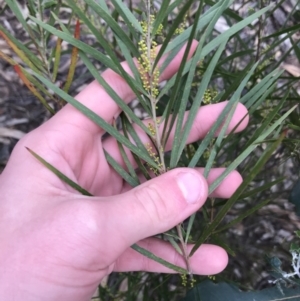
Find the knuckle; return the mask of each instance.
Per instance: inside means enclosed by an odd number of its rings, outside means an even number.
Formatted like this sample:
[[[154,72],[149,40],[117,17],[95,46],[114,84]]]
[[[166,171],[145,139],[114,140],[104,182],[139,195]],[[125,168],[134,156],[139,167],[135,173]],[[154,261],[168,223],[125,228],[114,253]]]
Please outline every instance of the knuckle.
[[[168,205],[168,201],[161,189],[159,189],[156,184],[151,184],[147,186],[140,189],[135,190],[135,196],[137,200],[138,205],[143,207],[144,212],[146,212],[150,219],[154,222],[165,222],[169,220],[170,216],[170,212],[171,206]]]

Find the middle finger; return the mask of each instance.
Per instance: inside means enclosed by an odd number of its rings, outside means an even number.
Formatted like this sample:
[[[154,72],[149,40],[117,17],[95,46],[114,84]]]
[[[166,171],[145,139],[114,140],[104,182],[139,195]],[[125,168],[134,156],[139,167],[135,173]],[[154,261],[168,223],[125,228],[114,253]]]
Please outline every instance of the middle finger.
[[[186,143],[188,144],[197,141],[202,138],[206,135],[217,120],[220,115],[226,106],[227,102],[223,102],[221,103],[204,106],[199,109],[194,122],[191,129]],[[247,125],[249,119],[247,115],[247,110],[242,104],[238,104],[233,115],[228,127],[226,131],[228,133],[232,131],[237,125],[235,132],[239,132],[243,130]],[[126,169],[126,166],[119,150],[118,143],[114,137],[109,137],[103,141],[103,148],[113,157],[115,161],[125,169]],[[142,129],[136,125],[133,125],[135,130],[143,144],[145,145],[149,143],[152,144],[150,139],[146,133]],[[169,139],[166,144],[165,151],[171,150],[173,144],[175,132],[175,127],[173,127],[170,133]],[[138,167],[137,166],[136,162],[130,150],[124,148],[127,156],[131,163],[134,168]],[[185,113],[183,125],[185,123],[188,117],[188,112]],[[161,136],[164,124],[162,123],[159,128],[160,132]],[[147,120],[143,120],[146,124],[151,123],[151,119]],[[239,125],[239,123],[242,119],[242,121]]]

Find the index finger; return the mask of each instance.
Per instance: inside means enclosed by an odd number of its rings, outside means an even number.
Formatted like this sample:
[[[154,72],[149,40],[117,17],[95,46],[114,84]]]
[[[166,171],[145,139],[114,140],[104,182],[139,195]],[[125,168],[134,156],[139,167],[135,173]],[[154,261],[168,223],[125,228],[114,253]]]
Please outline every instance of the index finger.
[[[107,122],[111,123],[112,119],[121,112],[120,108],[112,98],[108,94],[102,86],[95,80],[90,84],[75,97],[76,99],[98,115]],[[67,104],[63,109],[54,116],[53,121],[57,120],[60,125],[73,123],[79,128],[87,131],[92,134],[98,134],[104,131],[101,128],[71,105]],[[123,78],[110,69],[108,69],[102,73],[102,77],[111,88],[123,99],[125,103],[128,103],[135,99],[135,94]],[[160,81],[166,80],[173,76],[178,70],[184,55],[186,44],[173,59],[160,76]],[[187,58],[190,59],[194,52],[197,46],[197,42],[193,41]],[[121,64],[125,71],[130,75],[133,75],[127,62],[122,62]],[[160,60],[159,65],[161,65],[166,58],[166,55]]]

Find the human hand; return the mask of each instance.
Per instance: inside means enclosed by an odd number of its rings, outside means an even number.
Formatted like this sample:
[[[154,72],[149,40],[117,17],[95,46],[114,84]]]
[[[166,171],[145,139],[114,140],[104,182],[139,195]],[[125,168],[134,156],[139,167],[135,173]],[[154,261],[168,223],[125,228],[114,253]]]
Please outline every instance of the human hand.
[[[13,152],[5,170],[0,177],[0,190],[1,194],[0,209],[0,300],[65,300],[89,300],[102,278],[113,271],[130,271],[173,272],[165,267],[141,255],[129,247],[136,243],[168,261],[185,268],[185,262],[168,243],[149,237],[168,230],[178,224],[200,208],[207,198],[207,183],[201,174],[201,169],[176,168],[133,189],[127,185],[107,162],[103,150],[107,150],[110,155],[125,168],[115,139],[111,137],[101,140],[104,131],[70,105],[66,106],[47,122],[20,140]],[[93,82],[75,98],[109,122],[120,113],[118,106],[97,82]],[[192,257],[190,263],[194,274],[215,274],[224,269],[227,264],[227,254],[221,247],[210,245],[202,245]],[[225,106],[225,102],[200,108],[188,139],[189,143],[204,137]],[[24,147],[30,148],[67,176],[94,195],[94,198],[80,195],[37,161]],[[135,96],[122,78],[110,70],[103,72],[104,79],[128,104]],[[214,192],[214,196],[227,198],[234,192],[241,182],[241,176],[236,172],[232,172]],[[181,50],[161,75],[161,80],[170,78],[178,69],[185,50]],[[232,130],[246,113],[246,109],[242,105],[238,105],[229,127],[228,131]],[[213,169],[208,178],[208,184],[220,175],[224,169]],[[245,118],[236,131],[242,130],[248,124]],[[147,143],[147,137],[141,133],[141,139]],[[130,71],[126,63],[122,63],[125,70]],[[172,136],[166,147],[171,148]],[[193,44],[190,56],[197,45]]]

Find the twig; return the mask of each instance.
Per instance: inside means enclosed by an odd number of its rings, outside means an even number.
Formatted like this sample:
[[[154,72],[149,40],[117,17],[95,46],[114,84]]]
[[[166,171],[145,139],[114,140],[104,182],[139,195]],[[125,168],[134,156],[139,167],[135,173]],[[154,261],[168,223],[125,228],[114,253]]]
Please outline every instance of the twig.
[[[153,21],[151,17],[151,4],[150,0],[147,0],[146,6],[147,16],[147,30],[146,35],[147,55],[149,62],[150,71],[149,72],[149,97],[151,105],[151,109],[152,113],[154,130],[155,134],[155,138],[154,142],[157,149],[160,162],[160,167],[159,174],[165,173],[167,171],[165,163],[164,154],[164,150],[162,144],[162,139],[160,135],[159,128],[159,122],[157,118],[156,112],[157,100],[155,90],[156,92],[157,85],[156,78],[157,74],[155,69],[159,67],[153,68],[154,62],[152,55],[152,51],[153,43],[151,33],[152,35],[152,25],[151,27]],[[176,227],[183,255],[189,275],[192,277],[192,273],[189,260],[189,253],[187,249],[187,245],[184,239],[181,227],[181,224],[176,226]]]

